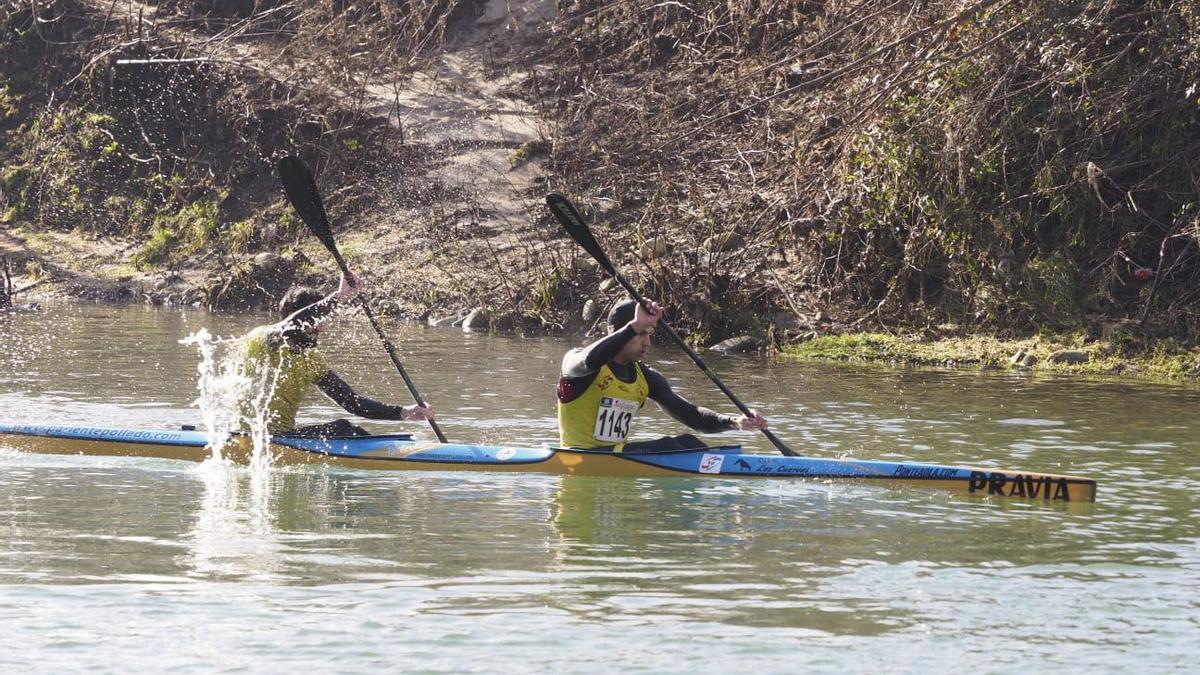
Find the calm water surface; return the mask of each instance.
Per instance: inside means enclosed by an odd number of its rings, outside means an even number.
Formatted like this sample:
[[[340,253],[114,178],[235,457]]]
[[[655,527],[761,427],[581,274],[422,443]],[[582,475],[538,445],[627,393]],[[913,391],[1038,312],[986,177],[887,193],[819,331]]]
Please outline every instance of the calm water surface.
[[[917,490],[794,482],[733,482],[710,479],[614,479],[505,474],[371,472],[315,468],[276,468],[258,475],[246,468],[145,459],[30,455],[0,447],[0,671],[359,672],[368,670],[471,671],[1007,672],[1017,669],[1177,672],[1191,670],[1200,636],[1200,479],[1193,426],[1200,395],[1194,388],[994,374],[844,368],[713,357],[710,363],[743,399],[769,416],[778,435],[809,454],[970,464],[1089,475],[1101,481],[1097,503],[1064,505],[995,501]],[[0,419],[8,421],[156,427],[195,423],[197,353],[177,340],[201,328],[236,336],[268,318],[133,307],[59,305],[38,314],[0,316]],[[537,445],[555,440],[554,391],[557,364],[571,339],[479,335],[413,325],[391,325],[407,367],[453,440]],[[402,382],[361,317],[340,318],[323,339],[329,362],[360,390],[388,401],[409,402]],[[650,356],[694,401],[732,412],[702,374],[666,344]],[[656,408],[637,423],[644,436],[679,431]],[[303,422],[334,419],[340,411],[315,394]],[[430,432],[421,425],[368,422],[373,430]],[[766,453],[772,448],[752,434],[725,434]]]

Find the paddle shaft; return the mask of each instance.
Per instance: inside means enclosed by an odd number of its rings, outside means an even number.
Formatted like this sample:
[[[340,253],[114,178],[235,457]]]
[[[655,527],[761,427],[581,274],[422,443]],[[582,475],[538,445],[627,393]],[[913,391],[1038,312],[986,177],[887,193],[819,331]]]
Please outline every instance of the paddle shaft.
[[[382,342],[391,360],[401,376],[417,404],[423,408],[426,404],[399,358],[394,345],[384,333],[368,304],[360,296],[359,303],[375,332]],[[330,250],[343,274],[350,275],[348,267],[340,253],[335,247]],[[440,442],[448,443],[447,439],[435,420],[429,418],[428,422]]]

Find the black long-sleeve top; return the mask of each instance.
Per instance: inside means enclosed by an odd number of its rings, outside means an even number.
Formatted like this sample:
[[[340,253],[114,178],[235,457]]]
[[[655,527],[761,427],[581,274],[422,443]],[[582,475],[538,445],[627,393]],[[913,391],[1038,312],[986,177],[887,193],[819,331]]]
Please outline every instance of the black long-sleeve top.
[[[392,405],[384,403],[356,393],[342,378],[330,370],[326,375],[317,381],[317,385],[323,393],[348,412],[354,415],[370,419],[397,420],[403,420],[403,406]]]

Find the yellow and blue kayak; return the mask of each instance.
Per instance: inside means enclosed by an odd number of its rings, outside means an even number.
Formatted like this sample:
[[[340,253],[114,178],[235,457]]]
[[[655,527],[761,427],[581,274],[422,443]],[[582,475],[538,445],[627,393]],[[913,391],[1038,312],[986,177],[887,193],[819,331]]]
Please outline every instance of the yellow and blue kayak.
[[[1046,501],[1087,502],[1095,500],[1096,482],[1092,479],[1052,474],[889,461],[777,456],[744,452],[738,445],[658,452],[618,453],[551,447],[514,447],[416,441],[408,433],[371,436],[321,439],[274,436],[270,439],[273,464],[321,463],[360,469],[445,471],[450,470],[524,472],[604,476],[691,476],[745,479],[750,478],[803,479],[935,488],[964,494]],[[202,461],[211,456],[206,433],[188,428],[177,430],[132,429],[0,423],[0,446],[33,453],[152,457]],[[236,437],[222,449],[222,456],[246,462],[251,450],[248,438]]]

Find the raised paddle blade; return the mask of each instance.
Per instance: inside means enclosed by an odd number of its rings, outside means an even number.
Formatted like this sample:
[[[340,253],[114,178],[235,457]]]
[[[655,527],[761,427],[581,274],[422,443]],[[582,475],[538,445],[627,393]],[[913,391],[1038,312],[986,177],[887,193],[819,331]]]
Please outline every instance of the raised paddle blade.
[[[616,270],[572,203],[563,195],[556,193],[549,193],[546,197],[546,203],[551,212],[561,224],[568,235],[595,259],[608,274],[616,276]]]
[[[337,251],[336,246],[321,197],[310,169],[301,159],[289,155],[278,162],[277,169],[288,199],[310,231],[332,252]]]
[[[289,156],[279,161],[277,168],[289,200],[309,229],[331,253],[342,272],[346,275],[350,274],[347,264],[337,248],[319,192],[311,171],[302,160]],[[360,299],[360,306],[415,400],[418,404],[424,406],[425,402],[404,368],[391,341],[385,335],[367,304]],[[446,443],[447,439],[434,419],[428,419],[428,423],[441,443]]]

